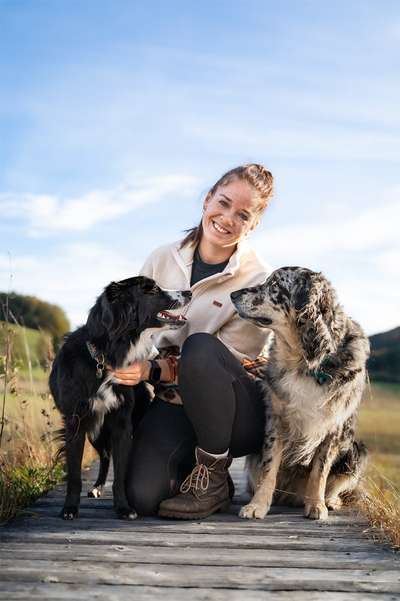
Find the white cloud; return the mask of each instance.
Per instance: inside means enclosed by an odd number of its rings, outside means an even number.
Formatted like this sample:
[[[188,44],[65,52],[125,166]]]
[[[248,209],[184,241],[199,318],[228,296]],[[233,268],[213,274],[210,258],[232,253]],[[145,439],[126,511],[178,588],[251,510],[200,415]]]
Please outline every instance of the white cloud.
[[[374,207],[367,209],[362,215],[351,211],[347,214],[338,213],[335,219],[330,212],[329,217],[322,212],[319,216],[319,220],[311,224],[303,224],[266,229],[262,234],[254,235],[252,242],[257,251],[275,268],[285,265],[299,265],[322,271],[332,282],[346,311],[359,322],[369,334],[390,329],[399,325],[400,289],[399,267],[400,263],[400,245],[398,231],[400,220],[400,195],[396,189],[382,194],[383,201],[377,201]]]
[[[334,218],[329,208],[329,212],[325,216],[323,208],[316,222],[308,224],[290,225],[274,228],[260,235],[255,235],[253,239],[255,245],[268,254],[270,263],[282,264],[282,260],[297,260],[313,261],[328,253],[358,252],[376,249],[385,249],[389,251],[394,247],[398,247],[399,241],[398,225],[400,221],[400,190],[398,200],[384,202],[378,201],[375,206],[367,209],[361,214],[349,211],[345,212],[341,209]]]
[[[306,125],[295,123],[291,126],[287,126],[287,119],[278,127],[271,125],[269,121],[264,120],[254,123],[247,115],[238,123],[226,125],[217,116],[204,118],[196,117],[195,121],[187,124],[186,130],[197,142],[207,146],[209,152],[215,147],[228,148],[239,148],[243,156],[269,156],[274,158],[285,159],[321,160],[333,160],[337,161],[354,160],[398,161],[400,157],[399,137],[397,131],[390,132],[376,131],[372,128],[360,130],[347,124],[343,125],[328,122],[323,124],[313,122]]]
[[[186,175],[168,175],[149,178],[138,178],[134,185],[125,185],[109,190],[94,190],[76,198],[62,199],[55,196],[26,194],[0,194],[0,210],[4,218],[17,218],[26,222],[31,234],[46,233],[65,231],[84,231],[101,222],[112,220],[134,211],[143,206],[160,201],[173,194],[174,198],[193,195],[198,186],[198,181],[195,177]]]
[[[0,289],[5,291],[10,289],[23,294],[34,295],[49,302],[57,304],[63,307],[74,327],[86,321],[87,312],[103,289],[110,281],[122,279],[137,274],[145,257],[135,256],[134,260],[123,256],[111,248],[97,244],[86,244],[82,243],[58,247],[53,253],[49,253],[46,258],[29,255],[12,256],[0,255]]]
[[[266,227],[263,231],[252,236],[251,243],[262,256],[274,267],[291,264],[303,265],[323,272],[332,281],[347,312],[361,323],[369,334],[399,326],[400,287],[399,283],[400,245],[398,239],[398,225],[400,221],[400,209],[399,190],[382,191],[382,199],[377,200],[375,205],[361,214],[352,210],[345,214],[343,208],[334,214],[329,205],[324,204],[316,222],[282,227]],[[133,247],[131,257],[117,251],[115,247],[102,244],[84,242],[49,248],[45,257],[39,257],[33,252],[22,254],[0,254],[0,290],[10,289],[10,273],[12,277],[11,288],[22,293],[31,294],[60,305],[65,309],[74,326],[85,321],[87,312],[100,292],[109,281],[137,274],[145,258],[145,249]]]
[[[395,283],[397,279],[397,285],[400,286],[400,249],[390,249],[379,254],[375,259],[375,263],[378,269],[383,273],[394,278],[393,280]]]

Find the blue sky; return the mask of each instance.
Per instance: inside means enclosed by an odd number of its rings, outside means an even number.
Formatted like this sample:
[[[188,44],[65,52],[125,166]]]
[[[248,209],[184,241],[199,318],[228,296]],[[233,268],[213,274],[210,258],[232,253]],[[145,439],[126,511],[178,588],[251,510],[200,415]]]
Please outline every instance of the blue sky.
[[[323,271],[335,286],[346,310],[371,334],[399,325],[400,121],[400,6],[398,2],[370,2],[270,1],[136,2],[125,0],[0,0],[0,290],[12,289],[62,305],[75,326],[83,321],[96,296],[109,281],[136,273],[148,253],[159,244],[180,238],[182,230],[198,222],[204,195],[217,178],[230,167],[249,161],[264,162],[276,178],[276,194],[251,242],[272,267],[296,263]]]

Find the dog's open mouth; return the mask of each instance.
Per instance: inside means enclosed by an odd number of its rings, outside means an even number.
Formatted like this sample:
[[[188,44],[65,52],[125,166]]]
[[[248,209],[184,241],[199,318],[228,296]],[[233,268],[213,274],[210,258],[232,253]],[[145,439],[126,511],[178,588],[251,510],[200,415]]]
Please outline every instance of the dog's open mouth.
[[[187,321],[187,319],[182,315],[174,315],[164,310],[165,311],[161,311],[157,314],[157,318],[159,322],[163,325],[171,325],[180,326],[184,325]]]
[[[242,318],[252,322],[256,325],[263,328],[268,327],[272,324],[272,319],[265,317],[254,317],[241,312],[239,312],[239,316]]]
[[[269,318],[264,318],[258,317],[256,318],[251,318],[254,323],[260,327],[268,327],[272,324],[272,320]]]

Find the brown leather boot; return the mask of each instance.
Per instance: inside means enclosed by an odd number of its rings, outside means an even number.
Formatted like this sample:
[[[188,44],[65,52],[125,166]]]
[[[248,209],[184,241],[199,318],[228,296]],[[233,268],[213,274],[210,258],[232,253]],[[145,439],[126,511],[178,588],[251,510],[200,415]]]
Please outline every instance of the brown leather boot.
[[[164,517],[182,519],[201,519],[221,510],[227,510],[230,505],[230,492],[228,482],[228,469],[233,459],[229,455],[225,458],[216,459],[197,447],[196,452],[196,465],[180,487],[180,494],[172,498],[164,500],[159,506],[159,516]]]

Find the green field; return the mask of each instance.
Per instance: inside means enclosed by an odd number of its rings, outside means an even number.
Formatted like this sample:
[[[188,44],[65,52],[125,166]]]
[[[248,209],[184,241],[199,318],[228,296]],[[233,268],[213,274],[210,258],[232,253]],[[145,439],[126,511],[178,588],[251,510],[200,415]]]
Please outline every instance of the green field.
[[[388,478],[400,492],[400,384],[394,384],[374,382],[366,393],[360,410],[358,435],[367,445],[370,452],[370,459],[368,471],[368,476],[374,480],[378,485],[384,487]]]

